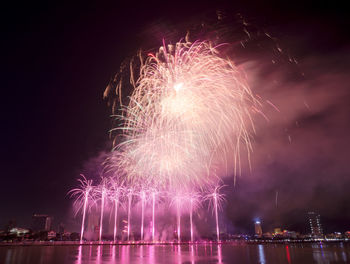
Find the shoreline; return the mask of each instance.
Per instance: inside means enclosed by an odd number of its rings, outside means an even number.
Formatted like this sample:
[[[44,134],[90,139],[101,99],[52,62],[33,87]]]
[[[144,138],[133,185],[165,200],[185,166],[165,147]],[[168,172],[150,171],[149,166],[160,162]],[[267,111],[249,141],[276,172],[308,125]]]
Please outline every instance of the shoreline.
[[[223,241],[218,242],[216,241],[208,241],[186,242],[171,242],[167,241],[163,242],[145,242],[135,241],[127,242],[123,242],[103,241],[105,242],[93,241],[84,242],[76,241],[34,241],[12,242],[0,242],[0,247],[19,246],[102,246],[131,246],[168,245],[209,245],[232,244],[246,244],[250,245],[265,244],[316,244],[327,244],[346,243],[350,243],[350,239],[334,240],[327,240],[322,240],[245,240]]]

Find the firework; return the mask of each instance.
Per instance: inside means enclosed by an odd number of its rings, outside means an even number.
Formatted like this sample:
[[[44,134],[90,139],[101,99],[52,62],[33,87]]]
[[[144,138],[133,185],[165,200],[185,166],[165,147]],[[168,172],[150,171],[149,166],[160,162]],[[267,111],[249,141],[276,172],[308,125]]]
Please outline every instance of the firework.
[[[219,229],[218,216],[219,212],[222,208],[222,203],[224,200],[224,195],[219,192],[223,186],[217,185],[212,188],[211,193],[190,191],[190,192],[180,190],[164,192],[160,192],[153,188],[148,188],[145,186],[131,186],[119,181],[118,178],[112,178],[102,177],[100,183],[94,186],[91,180],[87,180],[82,174],[82,179],[77,179],[80,184],[79,188],[73,189],[69,192],[71,196],[75,196],[75,201],[76,215],[79,211],[83,211],[83,215],[81,227],[81,243],[83,238],[85,223],[86,213],[92,206],[96,206],[99,213],[99,233],[98,240],[102,242],[103,223],[104,213],[109,201],[111,202],[111,214],[114,210],[114,224],[113,241],[117,242],[118,220],[118,208],[125,202],[127,209],[126,220],[123,221],[127,224],[127,241],[130,241],[131,227],[131,214],[135,212],[132,206],[134,198],[138,197],[141,204],[141,219],[140,240],[144,242],[144,228],[145,212],[148,201],[152,200],[152,220],[151,225],[152,241],[155,242],[155,236],[156,224],[155,217],[157,208],[155,204],[162,203],[170,205],[169,209],[174,208],[176,220],[176,230],[178,242],[181,242],[181,217],[188,212],[190,219],[190,232],[191,242],[194,242],[194,237],[193,214],[200,205],[205,201],[209,201],[209,207],[215,215],[217,238],[219,242]],[[139,217],[135,214],[135,218]]]
[[[152,192],[152,241],[155,241],[155,209],[156,199],[157,191],[153,189]]]
[[[79,185],[81,185],[77,188],[71,190],[68,192],[72,195],[71,196],[75,197],[74,205],[76,210],[75,214],[77,214],[81,209],[83,214],[82,219],[81,227],[80,242],[82,242],[84,233],[85,223],[86,212],[89,207],[89,210],[94,203],[96,199],[93,190],[92,180],[87,180],[84,175],[81,174],[82,179],[78,179]]]
[[[141,203],[141,230],[140,232],[141,236],[141,240],[143,240],[144,234],[144,216],[145,204],[147,199],[147,195],[146,190],[142,189],[140,189],[142,190],[138,192],[138,196],[140,197]]]
[[[212,209],[215,214],[216,226],[217,242],[221,241],[220,240],[219,233],[220,235],[219,228],[219,223],[218,214],[218,210],[222,209],[222,203],[224,200],[225,199],[223,194],[220,194],[220,191],[222,187],[225,187],[223,185],[221,186],[218,185],[214,187],[212,193],[210,193],[207,195],[206,195],[204,199],[209,201],[209,207],[213,208]]]
[[[118,227],[117,228],[118,213],[118,209],[121,197],[122,197],[125,191],[124,188],[121,183],[120,183],[116,180],[114,178],[110,178],[109,181],[110,187],[109,196],[110,200],[114,203],[114,226],[113,241],[116,242]]]
[[[173,194],[172,193],[172,197],[171,204],[174,204],[176,208],[177,230],[178,243],[179,242],[181,242],[181,212],[182,206],[186,197],[182,192],[177,192]]]
[[[239,154],[243,144],[248,153],[251,149],[250,136],[247,128],[252,125],[251,114],[259,105],[248,86],[243,73],[231,60],[219,56],[218,47],[212,47],[209,42],[184,43],[180,42],[173,46],[164,44],[156,54],[149,54],[146,59],[141,58],[141,65],[138,79],[134,81],[134,73],[131,78],[134,88],[128,106],[123,106],[121,115],[115,115],[120,124],[111,131],[121,131],[122,140],[116,143],[114,154],[111,160],[119,175],[123,175],[131,182],[140,182],[166,189],[186,188],[190,189],[211,186],[221,174],[226,174],[230,163],[235,169],[239,168],[240,160]]]
[[[251,151],[250,132],[254,130],[252,114],[261,112],[259,102],[252,93],[247,83],[244,72],[229,59],[219,54],[220,46],[214,46],[209,42],[179,42],[174,45],[162,45],[157,52],[144,55],[140,53],[140,67],[136,67],[133,61],[130,66],[130,81],[134,88],[127,105],[120,104],[120,113],[113,115],[118,123],[110,132],[116,132],[113,151],[105,163],[106,174],[113,175],[108,182],[105,177],[99,185],[92,189],[91,182],[81,187],[91,186],[86,195],[94,193],[101,201],[100,228],[99,241],[102,237],[103,216],[106,196],[114,205],[114,242],[117,237],[118,206],[124,201],[127,205],[127,239],[130,240],[133,197],[138,196],[141,206],[141,240],[144,240],[144,230],[145,212],[148,200],[152,200],[152,241],[155,241],[155,226],[156,203],[167,201],[175,207],[177,238],[181,242],[181,216],[185,210],[189,210],[191,241],[194,242],[193,214],[202,199],[209,201],[215,215],[217,239],[219,242],[219,211],[224,197],[220,192],[221,186],[217,185],[221,177],[230,173],[236,175],[240,167],[240,154],[243,148],[248,155]],[[78,200],[83,208],[83,223],[85,218],[86,207],[89,203],[87,196],[82,195]],[[115,86],[120,97],[122,80]],[[111,86],[107,87],[105,94],[108,94]],[[114,101],[113,112],[117,108]],[[79,195],[80,191],[74,190]],[[165,193],[164,197],[159,195]]]
[[[106,185],[107,183],[107,178],[102,178],[102,179],[100,184],[101,185],[94,189],[99,196],[100,201],[101,199],[100,218],[99,240],[101,243],[102,239],[103,224],[103,220],[105,205],[105,199],[107,194],[107,190],[108,190]]]
[[[131,224],[131,211],[132,199],[134,192],[135,191],[131,188],[130,187],[127,191],[128,208],[128,218],[127,225],[128,223],[127,230],[127,239],[129,242],[130,238]]]
[[[193,225],[193,211],[199,206],[199,202],[201,197],[198,193],[192,192],[185,196],[189,203],[190,223],[190,228],[191,242],[195,241],[194,240]]]

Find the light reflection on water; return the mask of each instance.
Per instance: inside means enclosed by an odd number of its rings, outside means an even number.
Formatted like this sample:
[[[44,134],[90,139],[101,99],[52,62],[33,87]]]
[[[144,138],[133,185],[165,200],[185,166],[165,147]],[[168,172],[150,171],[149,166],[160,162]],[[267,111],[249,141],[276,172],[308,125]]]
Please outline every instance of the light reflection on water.
[[[262,245],[258,245],[259,257],[259,263],[264,264],[266,263],[264,251],[264,246]]]
[[[285,246],[286,250],[286,256],[288,264],[291,264],[291,259],[290,255],[289,246],[287,245]]]
[[[278,245],[274,244],[264,245],[250,245],[237,243],[229,244],[223,244],[207,243],[209,244],[175,245],[94,245],[72,246],[4,246],[0,247],[0,263],[9,264],[15,264],[19,263],[28,264],[36,263],[60,264],[64,263],[71,264],[87,264],[91,263],[104,264],[129,263],[146,264],[150,263],[159,264],[174,264],[187,263],[191,264],[208,263],[259,263],[263,264],[270,263],[285,263],[289,264],[296,263],[300,264],[307,263],[347,263],[350,257],[350,244],[300,244]]]

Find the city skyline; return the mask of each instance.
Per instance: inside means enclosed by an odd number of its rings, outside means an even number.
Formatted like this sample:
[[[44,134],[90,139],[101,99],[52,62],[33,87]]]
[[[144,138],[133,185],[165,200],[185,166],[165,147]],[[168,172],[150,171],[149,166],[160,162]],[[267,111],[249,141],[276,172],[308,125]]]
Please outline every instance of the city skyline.
[[[220,232],[221,241],[243,240],[252,242],[255,241],[276,242],[281,241],[289,241],[297,243],[316,241],[347,241],[350,237],[350,231],[342,232],[333,232],[325,234],[322,229],[321,216],[315,212],[307,212],[307,219],[306,224],[308,231],[305,233],[295,230],[286,229],[283,225],[275,226],[272,230],[263,228],[263,222],[259,219],[254,221],[252,225],[253,232],[241,233],[236,233],[229,229],[225,223],[221,223]],[[20,241],[30,241],[40,239],[44,240],[63,241],[71,240],[76,241],[80,236],[80,244],[83,241],[100,241],[100,220],[99,215],[95,212],[88,212],[87,217],[87,223],[85,226],[85,232],[81,233],[66,229],[63,223],[60,223],[57,228],[52,225],[52,217],[48,215],[38,214],[33,214],[30,227],[18,227],[15,222],[10,222],[4,230],[0,230],[1,238],[6,240],[6,237]],[[105,221],[105,226],[101,240],[117,243],[130,243],[130,241],[137,241],[141,243],[149,242],[151,238],[152,228],[152,222],[146,221],[145,225],[146,237],[144,241],[134,219],[130,238],[127,238],[126,233],[128,229],[127,221],[123,217],[117,221],[119,232],[113,234],[113,224]],[[214,240],[216,229],[212,226],[212,231],[205,234],[200,234],[196,230],[195,239],[192,238],[192,233],[188,228],[181,231],[184,242],[197,241],[205,241],[210,238]],[[157,241],[162,243],[177,240],[175,231],[173,238],[169,237],[165,240],[157,236]],[[182,217],[186,218],[186,214]],[[139,218],[136,222],[140,221]]]

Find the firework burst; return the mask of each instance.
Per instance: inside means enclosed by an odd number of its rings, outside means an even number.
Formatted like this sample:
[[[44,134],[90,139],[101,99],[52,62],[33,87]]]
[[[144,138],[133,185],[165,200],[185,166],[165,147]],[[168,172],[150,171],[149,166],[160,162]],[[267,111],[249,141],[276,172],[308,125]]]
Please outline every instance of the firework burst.
[[[230,163],[234,169],[239,169],[240,159],[239,153],[243,145],[249,154],[251,147],[250,138],[248,126],[252,127],[251,114],[259,105],[248,86],[243,72],[230,60],[219,55],[218,46],[214,47],[208,42],[184,43],[180,42],[175,45],[163,45],[156,54],[149,54],[145,60],[140,56],[141,64],[138,80],[134,81],[134,73],[131,78],[134,88],[128,106],[123,107],[122,114],[116,116],[121,125],[111,131],[121,131],[123,139],[116,144],[111,163],[120,175],[124,175],[130,182],[141,182],[158,188],[171,189],[186,188],[190,190],[194,188],[202,188],[213,185],[222,174],[228,174],[227,168]]]
[[[209,207],[213,208],[212,209],[212,211],[215,215],[216,225],[217,241],[219,242],[220,241],[220,237],[219,235],[220,233],[219,228],[219,224],[218,211],[221,210],[222,210],[222,204],[225,199],[225,196],[219,192],[225,186],[223,185],[216,185],[213,189],[211,193],[207,194],[204,198],[204,200],[208,200],[209,202]]]
[[[94,190],[94,186],[92,185],[93,181],[91,180],[87,180],[85,176],[81,174],[82,179],[78,179],[79,185],[79,187],[71,190],[67,193],[71,195],[71,197],[75,197],[74,205],[75,211],[75,215],[80,211],[82,211],[83,217],[82,215],[81,233],[80,242],[84,241],[83,240],[84,231],[85,227],[85,223],[86,211],[89,211],[96,201],[96,196]]]

